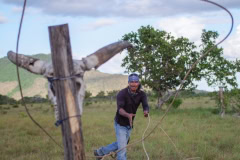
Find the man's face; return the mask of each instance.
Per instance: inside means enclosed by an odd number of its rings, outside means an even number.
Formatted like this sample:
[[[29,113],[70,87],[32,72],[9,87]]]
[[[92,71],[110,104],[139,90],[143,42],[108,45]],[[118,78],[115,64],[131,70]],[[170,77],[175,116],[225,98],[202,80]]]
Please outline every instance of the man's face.
[[[138,88],[140,83],[138,82],[140,81],[132,81],[127,84],[129,84],[129,88],[130,88],[132,92],[136,92],[136,91]]]

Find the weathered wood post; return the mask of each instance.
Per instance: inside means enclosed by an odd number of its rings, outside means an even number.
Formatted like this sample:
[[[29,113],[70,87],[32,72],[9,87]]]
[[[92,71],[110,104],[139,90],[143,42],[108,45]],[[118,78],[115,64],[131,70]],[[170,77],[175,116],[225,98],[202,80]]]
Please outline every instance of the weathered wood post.
[[[224,99],[223,94],[223,86],[220,86],[219,89],[219,93],[220,105],[221,109],[220,114],[222,118],[225,114],[225,108],[223,100]]]
[[[80,113],[76,96],[76,86],[74,78],[68,78],[63,80],[56,80],[54,83],[56,91],[57,103],[59,110],[59,114],[60,120],[64,120],[61,126],[63,142],[64,146],[64,160],[85,160],[84,146],[83,141],[82,129]],[[74,67],[72,57],[70,40],[68,27],[67,23],[63,25],[55,26],[50,26],[49,29],[50,44],[51,46],[52,60],[54,71],[54,77],[59,78],[73,76]]]

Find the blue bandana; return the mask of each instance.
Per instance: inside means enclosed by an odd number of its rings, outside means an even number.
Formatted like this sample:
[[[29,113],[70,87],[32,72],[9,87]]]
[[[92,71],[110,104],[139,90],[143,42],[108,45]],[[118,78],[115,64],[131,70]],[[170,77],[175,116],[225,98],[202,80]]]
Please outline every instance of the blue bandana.
[[[129,75],[128,80],[128,82],[134,82],[132,81],[139,82],[139,76],[137,74],[133,73],[134,74]]]

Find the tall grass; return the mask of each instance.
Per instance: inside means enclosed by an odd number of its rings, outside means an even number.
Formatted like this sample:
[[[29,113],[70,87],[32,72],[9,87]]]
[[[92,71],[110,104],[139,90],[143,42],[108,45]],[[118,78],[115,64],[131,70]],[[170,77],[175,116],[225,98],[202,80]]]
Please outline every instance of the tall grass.
[[[213,114],[214,109],[212,100],[206,99],[200,99],[197,104],[193,103],[199,99],[186,99],[183,104],[179,109],[171,110],[161,124],[145,141],[145,146],[151,160],[178,160],[187,158],[198,157],[202,160],[240,160],[240,124],[240,119],[227,114],[223,119],[218,114]],[[38,127],[33,124],[27,116],[22,106],[16,108],[10,107],[5,114],[0,115],[0,160],[7,160],[11,159],[22,160],[48,160],[63,159],[63,150],[53,143]],[[116,110],[116,104],[107,101],[90,104],[84,107],[84,113],[82,117],[85,150],[87,159],[91,159],[93,150],[101,146],[103,146],[115,141],[115,136],[113,122]],[[54,126],[55,121],[53,112],[49,104],[34,104],[28,107],[34,118],[61,144],[62,138],[60,128]],[[132,133],[130,143],[140,140],[149,120],[143,116],[142,108],[139,108],[136,116]],[[146,159],[141,143],[139,143],[128,148],[128,160],[142,160]],[[159,111],[152,107],[150,112],[151,118],[151,122],[150,127],[146,134],[147,135],[159,121],[163,115],[164,110]],[[161,128],[165,131],[175,144],[177,148],[177,150],[164,133]],[[2,106],[0,110],[4,110],[6,106]]]

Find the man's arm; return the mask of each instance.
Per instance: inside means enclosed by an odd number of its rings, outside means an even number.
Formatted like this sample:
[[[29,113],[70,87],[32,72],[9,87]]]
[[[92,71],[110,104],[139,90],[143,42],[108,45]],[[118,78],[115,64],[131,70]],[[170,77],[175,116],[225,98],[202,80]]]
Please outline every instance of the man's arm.
[[[144,94],[142,101],[142,104],[144,113],[144,117],[148,117],[149,111],[149,107],[147,97],[145,93]]]
[[[134,115],[136,114],[128,113],[122,108],[119,109],[119,114],[123,116],[128,118],[129,120],[129,121],[131,128],[133,124],[132,123],[132,117],[136,116]]]

